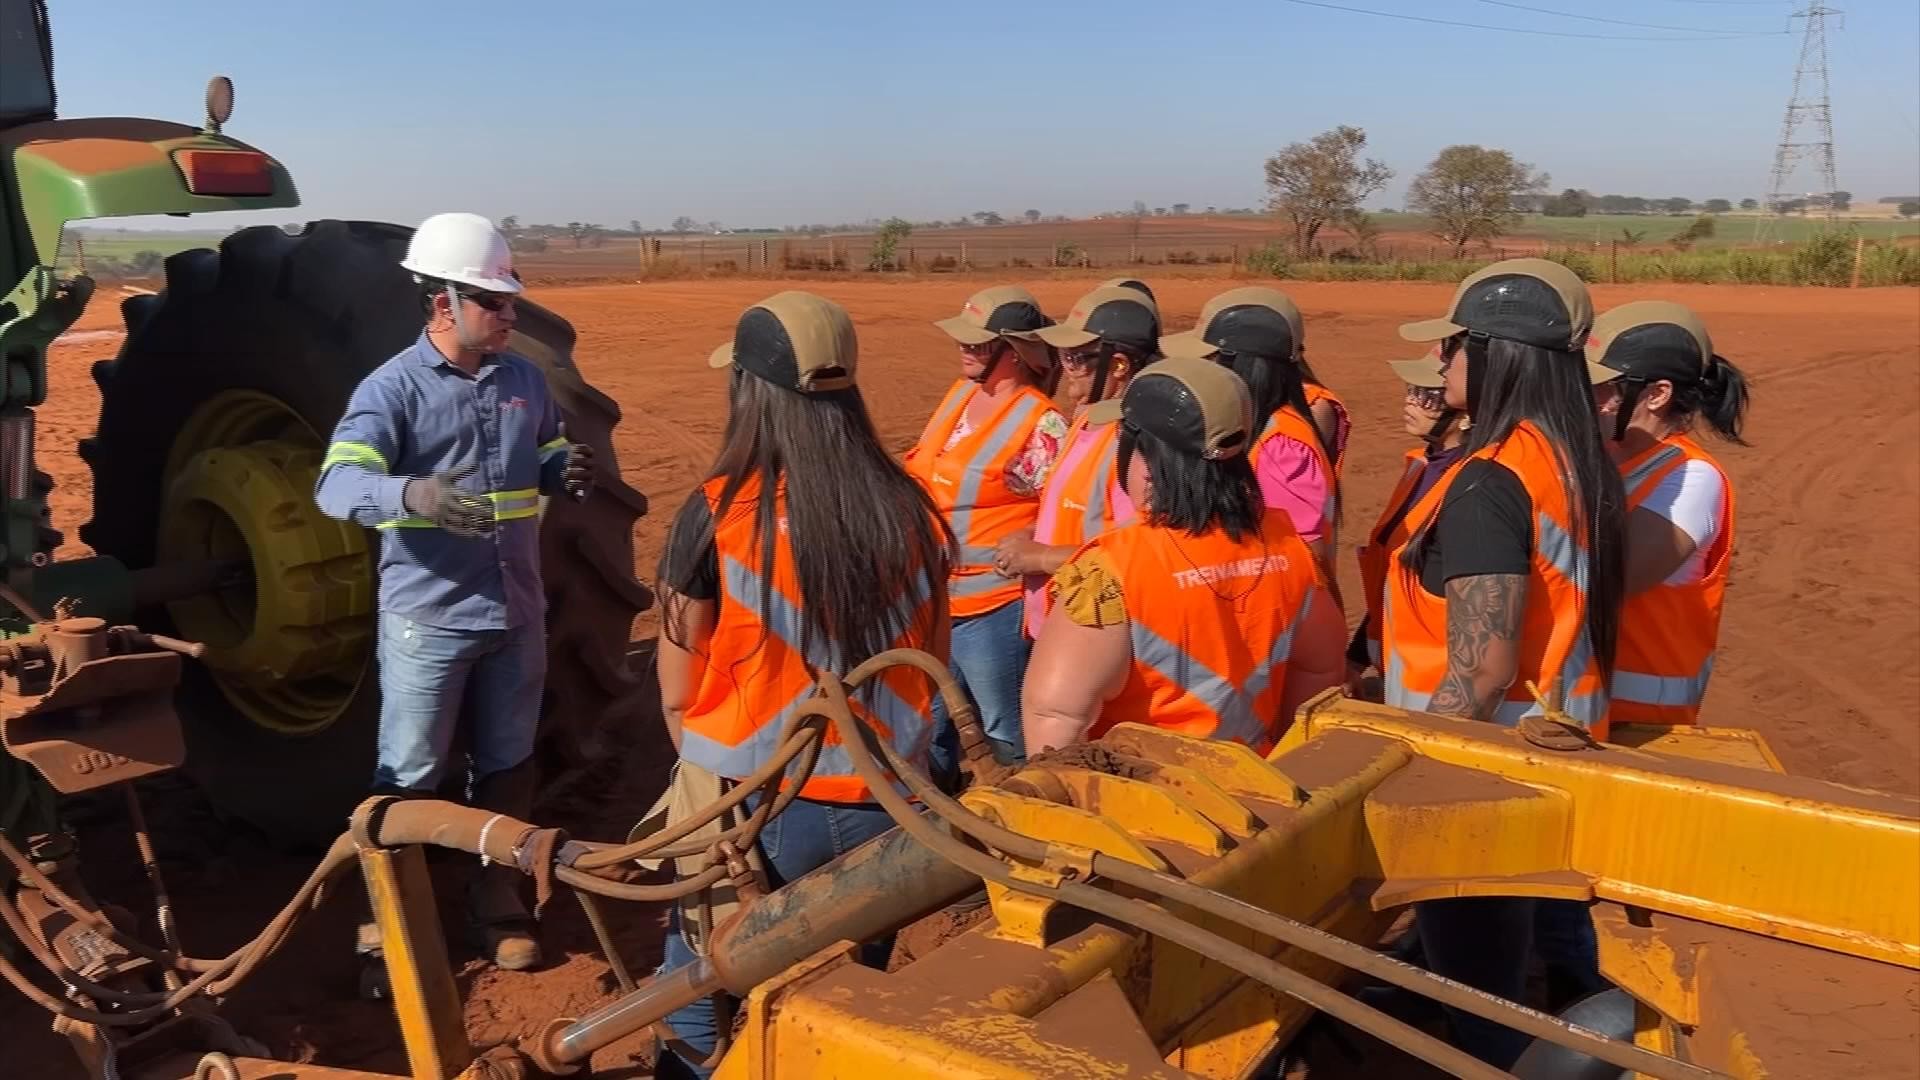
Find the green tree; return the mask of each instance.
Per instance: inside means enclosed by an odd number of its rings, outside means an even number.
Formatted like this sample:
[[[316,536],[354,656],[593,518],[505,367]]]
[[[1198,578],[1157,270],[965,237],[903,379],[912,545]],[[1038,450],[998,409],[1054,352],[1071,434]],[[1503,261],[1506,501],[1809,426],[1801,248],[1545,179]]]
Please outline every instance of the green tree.
[[[1472,145],[1455,145],[1444,149],[1410,185],[1407,199],[1409,207],[1432,218],[1434,234],[1452,245],[1455,260],[1462,257],[1469,242],[1493,240],[1519,223],[1521,216],[1515,204],[1520,197],[1544,188],[1549,177],[1516,160],[1508,151]]]
[[[1292,222],[1294,252],[1302,257],[1314,251],[1319,233],[1326,225],[1349,221],[1360,212],[1365,199],[1384,187],[1394,172],[1381,161],[1361,158],[1367,142],[1364,129],[1343,125],[1314,136],[1310,141],[1292,143],[1264,162],[1270,209]]]
[[[1912,218],[1920,215],[1920,202],[1912,201],[1908,201],[1898,204],[1897,211],[1902,218]]]
[[[1570,188],[1564,190],[1560,195],[1547,199],[1542,207],[1542,212],[1545,216],[1556,217],[1584,217],[1588,212],[1592,197],[1588,192]]]
[[[1036,209],[1029,209],[1024,212],[1024,219],[1030,224],[1036,224],[1041,220],[1042,212]]]
[[[1729,212],[1733,208],[1733,204],[1728,200],[1723,198],[1716,198],[1705,201],[1704,208],[1707,212],[1713,214],[1721,214]]]
[[[502,234],[511,238],[519,229],[518,215],[507,215],[500,219],[498,227]]]
[[[896,264],[898,246],[914,231],[910,222],[896,216],[884,221],[875,233],[869,267],[873,271],[889,270]]]
[[[1838,190],[1831,193],[1827,198],[1827,202],[1835,211],[1845,211],[1850,209],[1853,196],[1851,192]]]
[[[1744,198],[1738,204],[1741,210],[1752,211],[1758,209],[1759,203],[1757,199],[1751,198]]]
[[[699,224],[689,216],[682,215],[673,220],[671,227],[673,232],[683,235],[692,232]]]
[[[1171,207],[1171,212],[1175,215],[1185,215],[1189,213],[1190,208],[1190,204],[1186,203],[1174,203]]]

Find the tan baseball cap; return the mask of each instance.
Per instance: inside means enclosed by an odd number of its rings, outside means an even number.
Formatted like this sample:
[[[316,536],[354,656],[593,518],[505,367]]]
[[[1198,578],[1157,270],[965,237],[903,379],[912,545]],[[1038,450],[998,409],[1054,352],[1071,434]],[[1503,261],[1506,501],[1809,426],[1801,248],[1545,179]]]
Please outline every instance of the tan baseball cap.
[[[1440,361],[1429,355],[1409,360],[1390,361],[1389,365],[1402,381],[1413,386],[1427,388],[1436,388],[1443,387],[1445,383]]]
[[[1115,287],[1132,289],[1144,295],[1150,300],[1156,299],[1150,287],[1143,281],[1139,279],[1123,277],[1116,277],[1102,282],[1100,287]]]
[[[1099,341],[1122,346],[1144,355],[1154,352],[1159,338],[1159,317],[1156,303],[1142,292],[1128,287],[1100,286],[1077,300],[1064,322],[1035,331],[1039,339],[1058,348],[1074,349]]]
[[[1470,275],[1459,285],[1447,317],[1406,324],[1399,329],[1403,340],[1428,343],[1471,331],[1559,352],[1579,352],[1584,346],[1593,324],[1593,310],[1588,289],[1578,276],[1562,264],[1536,257],[1499,261]]]
[[[1130,382],[1117,406],[1127,425],[1152,434],[1177,449],[1202,459],[1217,460],[1248,452],[1253,429],[1252,403],[1246,384],[1229,369],[1209,360],[1167,357],[1144,370]]]
[[[1002,336],[1034,339],[1034,331],[1051,324],[1030,292],[1017,286],[996,286],[978,292],[969,297],[959,315],[935,322],[936,326],[963,345],[983,344]]]
[[[747,309],[739,318],[732,341],[717,347],[708,358],[710,368],[738,367],[776,385],[804,394],[854,387],[858,348],[852,321],[842,306],[812,293],[794,290],[781,292]]]
[[[1660,301],[1635,301],[1610,310],[1596,320],[1586,350],[1590,379],[1597,384],[1624,377],[1684,384],[1699,380],[1714,360],[1714,347],[1704,323],[1690,309],[1675,303]]]
[[[1160,347],[1164,356],[1197,359],[1212,359],[1222,352],[1289,359],[1297,357],[1304,343],[1304,321],[1296,304],[1282,291],[1259,285],[1232,289],[1210,299],[1202,309],[1194,329],[1160,338]]]

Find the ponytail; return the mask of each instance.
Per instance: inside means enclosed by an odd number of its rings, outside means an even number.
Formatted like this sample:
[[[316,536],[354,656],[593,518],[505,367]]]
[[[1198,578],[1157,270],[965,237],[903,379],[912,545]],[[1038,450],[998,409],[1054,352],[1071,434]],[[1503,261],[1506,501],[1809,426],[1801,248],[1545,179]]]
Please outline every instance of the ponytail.
[[[1734,365],[1719,355],[1714,355],[1700,383],[1697,411],[1720,437],[1737,444],[1748,445],[1742,437],[1741,432],[1750,397],[1749,386],[1744,374]]]

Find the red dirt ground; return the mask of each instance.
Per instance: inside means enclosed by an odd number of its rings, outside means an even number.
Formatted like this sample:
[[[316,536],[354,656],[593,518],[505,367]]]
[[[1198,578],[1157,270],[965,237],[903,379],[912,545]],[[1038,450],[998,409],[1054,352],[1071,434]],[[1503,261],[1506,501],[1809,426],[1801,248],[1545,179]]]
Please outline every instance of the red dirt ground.
[[[1678,300],[1703,313],[1721,350],[1755,381],[1750,448],[1715,446],[1737,485],[1740,536],[1716,676],[1705,710],[1707,723],[1759,729],[1792,772],[1905,793],[1920,793],[1920,599],[1916,599],[1920,510],[1920,292],[1669,286],[1595,287],[1600,308],[1647,296]],[[670,518],[708,463],[724,421],[724,381],[703,363],[743,307],[784,287],[773,281],[714,281],[537,289],[536,297],[575,322],[580,366],[626,410],[619,437],[620,469],[654,504],[636,531],[637,572],[650,578]],[[1394,333],[1397,323],[1443,312],[1451,286],[1341,283],[1285,285],[1307,314],[1309,347],[1317,372],[1344,395],[1356,420],[1345,490],[1349,531],[1372,521],[1408,440],[1398,431],[1400,387],[1382,362],[1413,353]],[[405,1071],[390,1012],[351,1000],[350,903],[334,901],[227,1008],[243,1029],[282,1051],[331,1064]],[[861,381],[883,435],[894,448],[907,446],[953,376],[954,348],[929,322],[952,313],[978,281],[930,280],[805,282],[853,311],[862,341]],[[213,824],[186,792],[157,792],[170,805],[159,838],[190,947],[204,955],[250,934],[291,891],[307,865]],[[573,1014],[602,997],[610,982],[575,906],[557,897],[545,934],[556,965],[533,975],[461,974],[469,1030],[489,1041],[523,1033],[554,1014]],[[72,448],[92,427],[99,402],[86,366],[118,347],[110,338],[55,347],[50,405],[40,411],[41,464],[58,478],[54,522],[71,536],[89,510],[88,479]],[[634,759],[608,794],[580,791],[555,800],[567,826],[588,839],[618,838],[652,795],[637,778],[658,776],[656,735],[637,731]],[[9,1064],[35,1076],[73,1076],[65,1051],[10,994],[0,994],[0,1024],[10,1035]],[[101,891],[143,904],[129,845],[106,829],[87,829],[91,867],[102,868]],[[657,958],[659,914],[626,908],[615,915],[624,953],[638,976]],[[1170,328],[1184,328],[1221,282],[1154,278]],[[1039,280],[1031,286],[1050,311],[1061,314],[1091,280]],[[632,1039],[596,1057],[602,1076],[638,1076]],[[114,329],[114,306],[104,297],[78,329]],[[442,867],[442,900],[457,906],[449,864]],[[1340,566],[1350,596],[1358,588],[1350,556]],[[471,959],[456,943],[456,965]]]

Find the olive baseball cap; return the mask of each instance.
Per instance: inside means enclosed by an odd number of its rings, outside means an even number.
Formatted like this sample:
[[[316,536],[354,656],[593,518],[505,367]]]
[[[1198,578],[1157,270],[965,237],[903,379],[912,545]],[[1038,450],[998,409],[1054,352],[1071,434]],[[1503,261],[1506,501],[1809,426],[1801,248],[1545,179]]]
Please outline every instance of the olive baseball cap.
[[[1065,322],[1036,330],[1039,339],[1058,348],[1071,349],[1102,341],[1125,347],[1143,355],[1154,352],[1159,338],[1159,317],[1156,303],[1142,292],[1128,287],[1100,286],[1077,300]]]
[[[1682,305],[1660,301],[1634,301],[1608,311],[1596,320],[1586,350],[1590,379],[1597,384],[1624,377],[1686,384],[1699,380],[1713,361],[1714,349],[1706,327],[1699,317]]]
[[[710,368],[735,366],[776,385],[804,394],[854,387],[858,348],[852,321],[842,306],[812,293],[794,290],[781,292],[747,309],[739,318],[732,341],[717,347],[708,358]]]
[[[1280,290],[1262,286],[1235,288],[1212,298],[1202,309],[1194,329],[1160,338],[1161,353],[1170,358],[1213,359],[1220,353],[1246,354],[1291,360],[1297,356],[1304,343],[1304,323],[1296,304]]]
[[[1101,287],[1115,287],[1132,289],[1144,295],[1150,300],[1155,300],[1155,296],[1149,286],[1143,280],[1123,277],[1118,277],[1101,282]]]
[[[1252,402],[1247,387],[1239,376],[1216,362],[1190,358],[1166,358],[1144,370],[1130,382],[1122,398],[1095,404],[1086,415],[1090,424],[1109,423],[1118,418],[1130,426],[1153,435],[1181,451],[1203,459],[1218,460],[1247,452],[1253,428]]]
[[[998,286],[980,291],[969,297],[959,315],[935,322],[936,326],[963,345],[983,344],[1003,336],[1033,339],[1033,331],[1052,324],[1042,311],[1037,300],[1025,289],[1015,286]]]
[[[1402,325],[1400,337],[1413,342],[1432,342],[1470,331],[1559,352],[1581,352],[1593,325],[1593,311],[1588,289],[1578,276],[1562,264],[1539,258],[1501,260],[1465,278],[1456,292],[1448,316]]]

